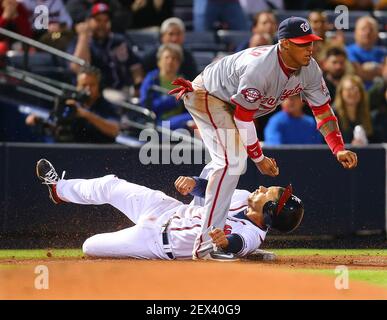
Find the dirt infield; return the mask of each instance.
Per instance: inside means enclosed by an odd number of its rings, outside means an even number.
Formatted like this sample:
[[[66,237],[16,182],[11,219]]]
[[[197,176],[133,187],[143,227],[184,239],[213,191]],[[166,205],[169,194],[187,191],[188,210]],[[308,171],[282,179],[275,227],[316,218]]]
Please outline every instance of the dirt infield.
[[[338,265],[346,265],[350,269],[385,270],[387,266],[387,256],[316,256],[303,257],[280,257],[274,262],[244,261],[228,263],[212,262],[172,261],[110,260],[72,259],[28,260],[23,261],[7,260],[0,260],[0,299],[153,299],[225,299],[241,299],[245,300],[256,299],[387,299],[387,288],[350,280],[348,290],[336,290],[335,285],[334,268]],[[37,274],[33,273],[38,264],[47,265],[49,272],[49,290],[38,290],[33,287]],[[298,268],[332,268],[332,276],[304,273]]]

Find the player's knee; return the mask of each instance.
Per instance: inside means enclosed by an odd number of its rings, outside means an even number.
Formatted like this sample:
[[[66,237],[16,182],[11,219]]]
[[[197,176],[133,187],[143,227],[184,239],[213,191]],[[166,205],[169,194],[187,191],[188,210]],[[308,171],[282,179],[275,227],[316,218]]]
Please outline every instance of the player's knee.
[[[107,201],[110,199],[112,192],[112,191],[116,184],[119,179],[116,175],[107,175],[103,177],[100,182],[103,195],[105,196]]]
[[[82,250],[84,254],[84,255],[89,256],[97,256],[97,254],[95,246],[93,242],[93,237],[89,238],[83,243]]]

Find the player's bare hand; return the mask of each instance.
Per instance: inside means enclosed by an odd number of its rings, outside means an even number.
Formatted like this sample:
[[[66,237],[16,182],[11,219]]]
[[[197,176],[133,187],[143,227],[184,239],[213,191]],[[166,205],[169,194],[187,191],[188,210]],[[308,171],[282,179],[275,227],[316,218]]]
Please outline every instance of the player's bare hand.
[[[352,169],[356,167],[358,162],[356,153],[353,152],[348,150],[342,150],[344,151],[339,151],[336,155],[337,160],[340,162],[345,169]]]
[[[209,232],[210,237],[211,237],[214,244],[219,248],[225,249],[228,247],[229,243],[229,242],[223,230],[219,229],[220,228],[215,228],[215,229]]]
[[[187,195],[193,190],[196,185],[196,181],[191,177],[183,176],[179,176],[176,180],[174,184],[176,189],[179,193],[183,195]]]
[[[265,158],[260,162],[256,163],[256,165],[258,169],[262,174],[271,176],[272,177],[278,176],[279,174],[279,169],[274,158],[263,157]]]

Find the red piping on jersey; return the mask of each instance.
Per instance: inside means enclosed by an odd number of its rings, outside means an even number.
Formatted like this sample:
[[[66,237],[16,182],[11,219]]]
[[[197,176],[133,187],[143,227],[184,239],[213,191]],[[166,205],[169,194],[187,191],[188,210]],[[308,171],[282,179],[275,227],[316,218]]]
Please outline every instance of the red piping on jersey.
[[[280,66],[283,71],[288,78],[290,78],[291,74],[297,70],[288,69],[290,68],[286,67],[280,55],[280,51],[278,47],[277,50],[277,55]]]
[[[248,205],[246,204],[247,205],[243,205],[237,208],[229,209],[229,211],[236,211]]]
[[[234,219],[231,217],[227,217],[227,219],[234,222],[238,222],[244,224],[242,225],[246,225],[247,224],[243,221]]]
[[[200,224],[196,224],[190,227],[176,228],[170,228],[167,230],[172,231],[180,231],[189,230],[197,227],[201,227],[201,225]]]
[[[219,194],[220,188],[222,184],[225,175],[228,169],[229,165],[226,149],[224,145],[222,143],[217,130],[218,129],[213,119],[209,110],[208,103],[208,92],[206,91],[205,97],[205,101],[206,111],[208,115],[212,125],[215,129],[217,137],[224,151],[225,161],[225,166],[219,183],[217,187],[215,196],[213,204],[210,213],[208,223],[206,227],[209,228],[211,224],[214,210],[215,209]],[[202,234],[200,237],[200,241],[196,251],[195,252],[196,257],[198,257],[198,251],[202,244],[203,240]]]

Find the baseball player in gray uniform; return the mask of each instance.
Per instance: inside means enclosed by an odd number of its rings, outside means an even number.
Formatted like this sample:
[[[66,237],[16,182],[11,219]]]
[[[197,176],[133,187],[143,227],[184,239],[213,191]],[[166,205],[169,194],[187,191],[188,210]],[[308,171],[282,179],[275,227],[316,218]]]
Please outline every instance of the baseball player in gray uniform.
[[[132,257],[142,259],[192,259],[192,252],[195,240],[201,228],[203,221],[203,208],[200,204],[205,192],[207,181],[204,177],[210,173],[209,166],[203,171],[201,177],[179,177],[175,183],[176,189],[183,195],[190,193],[196,196],[190,204],[184,204],[160,191],[153,190],[146,187],[131,183],[111,175],[93,179],[64,179],[60,179],[55,169],[48,160],[40,159],[35,167],[38,178],[48,187],[50,199],[56,204],[67,202],[90,205],[110,204],[126,215],[136,225],[117,232],[98,234],[86,240],[83,245],[83,250],[86,255],[97,257],[108,257],[119,258]],[[222,259],[225,253],[232,253],[239,257],[245,257],[257,250],[263,242],[270,227],[283,232],[289,232],[297,228],[303,218],[304,210],[301,200],[292,194],[291,186],[285,188],[275,187],[266,188],[261,186],[252,193],[245,190],[235,190],[232,196],[231,206],[223,229],[215,228],[209,232],[213,245],[225,252],[216,256],[216,260]]]
[[[205,259],[213,250],[209,232],[213,227],[223,229],[232,196],[245,165],[248,156],[252,159],[261,173],[274,177],[280,173],[275,160],[264,156],[257,137],[253,119],[271,113],[285,99],[290,96],[300,94],[310,107],[315,117],[319,129],[332,152],[345,169],[351,169],[357,167],[357,157],[355,153],[345,149],[341,133],[335,116],[330,104],[330,96],[317,63],[312,57],[313,41],[322,40],[313,33],[307,19],[292,17],[281,22],[278,31],[279,43],[275,45],[250,48],[223,58],[210,64],[192,83],[181,78],[172,83],[180,87],[171,90],[170,94],[177,94],[176,99],[184,97],[185,106],[192,116],[210,153],[213,168],[205,195],[205,219],[200,233],[196,241],[193,253],[194,258]]]

